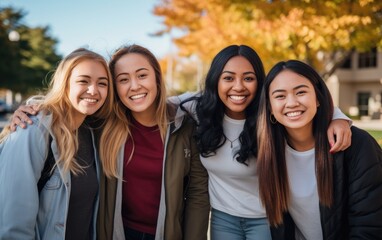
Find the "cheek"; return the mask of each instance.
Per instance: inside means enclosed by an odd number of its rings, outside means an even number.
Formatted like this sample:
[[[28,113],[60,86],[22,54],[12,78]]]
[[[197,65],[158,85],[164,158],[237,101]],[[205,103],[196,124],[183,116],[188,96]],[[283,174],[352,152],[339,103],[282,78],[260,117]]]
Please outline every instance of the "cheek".
[[[105,101],[108,96],[108,92],[109,92],[108,88],[102,88],[100,92],[101,92],[102,100],[103,101]]]
[[[68,96],[69,100],[72,104],[76,102],[75,101],[77,97],[77,93],[76,93],[75,89],[69,89]]]
[[[254,82],[249,84],[248,83],[247,90],[248,88],[250,92],[251,92],[255,97],[258,86],[257,81]]]
[[[224,96],[226,95],[227,91],[227,87],[219,81],[219,82],[217,87],[218,95],[222,101],[225,97]]]
[[[125,85],[117,85],[116,88],[118,96],[122,99],[122,98],[126,96],[128,91],[128,87]]]
[[[275,101],[271,100],[270,99],[269,106],[270,112],[273,114],[277,114],[277,105]]]

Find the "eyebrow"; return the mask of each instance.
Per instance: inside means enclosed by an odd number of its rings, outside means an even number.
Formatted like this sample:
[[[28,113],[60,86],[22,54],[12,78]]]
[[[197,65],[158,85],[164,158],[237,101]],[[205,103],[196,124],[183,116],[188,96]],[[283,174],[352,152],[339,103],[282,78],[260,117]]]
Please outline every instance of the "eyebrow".
[[[293,90],[295,90],[301,88],[309,88],[309,86],[304,84],[300,84],[302,85],[299,85],[293,88]],[[270,94],[272,95],[279,92],[286,92],[286,90],[281,89],[277,89],[275,90]]]
[[[119,74],[116,76],[116,78],[120,76],[121,75],[131,75],[129,73],[123,72]],[[147,70],[149,69],[143,67],[138,69],[134,72],[138,72],[143,70]]]
[[[254,74],[255,76],[255,72],[249,71],[248,72],[244,72],[244,75],[250,74]],[[237,74],[235,72],[227,71],[223,71],[222,74],[224,73],[235,74]]]
[[[82,74],[83,75],[78,75],[75,77],[81,77],[92,78],[88,75]]]
[[[81,77],[90,78],[88,79],[92,78],[88,75],[79,75],[75,77],[79,78],[77,77]],[[108,80],[108,77],[99,77],[98,80]]]

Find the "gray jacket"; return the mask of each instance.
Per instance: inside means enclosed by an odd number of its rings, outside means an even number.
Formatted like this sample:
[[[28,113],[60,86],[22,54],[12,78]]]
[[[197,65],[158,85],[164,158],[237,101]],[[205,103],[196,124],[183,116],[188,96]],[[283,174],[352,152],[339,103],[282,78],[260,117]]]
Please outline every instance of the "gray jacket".
[[[42,117],[41,113],[36,117],[31,117],[33,124],[26,129],[19,129],[15,132],[10,134],[6,140],[0,146],[0,239],[65,239],[65,230],[71,187],[71,180],[69,171],[64,175],[62,166],[58,165],[49,180],[45,185],[40,194],[38,193],[37,184],[44,166],[44,162],[48,153],[48,139],[51,132],[51,115]],[[52,134],[53,140],[51,146],[55,159],[57,159],[58,153],[55,137]],[[94,138],[92,133],[94,151],[96,158],[96,168],[99,176],[98,155],[95,145]],[[94,240],[96,235],[95,232],[96,220],[94,217]],[[94,216],[96,216],[98,207],[94,208]],[[95,206],[98,206],[98,199]]]

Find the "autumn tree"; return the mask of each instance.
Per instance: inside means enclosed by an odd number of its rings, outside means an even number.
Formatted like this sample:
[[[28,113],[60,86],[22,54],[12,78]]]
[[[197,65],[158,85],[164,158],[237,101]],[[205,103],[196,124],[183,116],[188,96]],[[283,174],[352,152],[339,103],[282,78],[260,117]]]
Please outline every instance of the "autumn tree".
[[[194,57],[187,58],[167,55],[159,61],[162,69],[162,74],[166,80],[167,94],[171,96],[174,95],[178,95],[186,91],[196,91],[201,88],[200,81],[205,74],[207,69],[203,68],[203,63],[198,59]]]
[[[376,0],[293,0],[196,0],[162,0],[154,9],[154,14],[163,17],[164,28],[158,34],[177,32],[174,41],[182,55],[187,56],[195,54],[206,61],[210,61],[217,52],[229,44],[244,44],[252,46],[262,58],[267,69],[278,61],[288,59],[300,59],[315,67],[325,78],[331,75],[353,51],[367,51],[372,48],[382,46],[382,1]]]
[[[47,75],[57,64],[61,57],[56,52],[56,46],[58,41],[54,38],[50,36],[49,27],[29,27],[22,22],[26,12],[7,7],[8,8],[0,8],[0,52],[1,56],[0,61],[0,88],[6,88],[18,92],[26,94],[46,86]],[[10,39],[12,33],[17,35],[17,39]]]

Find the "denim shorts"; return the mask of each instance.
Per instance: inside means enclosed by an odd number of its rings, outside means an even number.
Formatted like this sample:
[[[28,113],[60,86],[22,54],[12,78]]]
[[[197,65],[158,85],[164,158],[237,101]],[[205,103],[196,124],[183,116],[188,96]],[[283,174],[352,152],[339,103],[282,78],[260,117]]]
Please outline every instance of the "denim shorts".
[[[231,215],[215,209],[211,209],[211,226],[210,228],[211,240],[272,240],[271,236],[269,224],[266,218],[246,218],[233,216]]]

